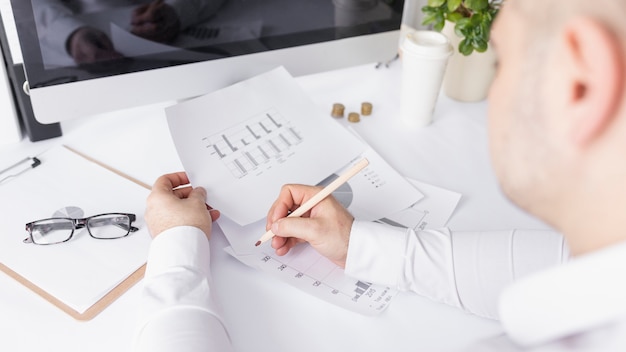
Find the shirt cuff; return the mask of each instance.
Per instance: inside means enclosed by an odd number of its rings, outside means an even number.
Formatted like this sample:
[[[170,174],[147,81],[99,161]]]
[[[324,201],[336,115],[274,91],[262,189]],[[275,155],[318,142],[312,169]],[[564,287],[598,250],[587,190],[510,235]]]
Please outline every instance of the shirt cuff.
[[[404,255],[408,236],[407,229],[392,227],[374,222],[354,221],[352,226],[346,262],[345,273],[350,276],[368,281],[397,288],[400,283],[400,276],[404,271],[405,260]]]
[[[146,269],[145,278],[151,278],[167,271],[172,268],[179,267],[187,267],[194,268],[204,274],[207,278],[210,277],[209,263],[210,261],[210,249],[209,242],[203,231],[196,227],[192,226],[179,226],[167,230],[155,237],[151,244],[148,259],[148,265]]]

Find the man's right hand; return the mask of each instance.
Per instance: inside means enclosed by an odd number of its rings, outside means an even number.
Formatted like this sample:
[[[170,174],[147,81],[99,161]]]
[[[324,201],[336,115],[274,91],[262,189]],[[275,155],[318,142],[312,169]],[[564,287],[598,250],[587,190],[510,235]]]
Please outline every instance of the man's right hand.
[[[333,262],[341,267],[345,267],[351,228],[354,218],[332,195],[323,200],[301,217],[286,217],[289,213],[297,208],[320,191],[323,188],[311,186],[290,184],[283,186],[277,199],[268,212],[266,230],[271,230],[276,235],[272,240],[271,244],[277,255],[284,255],[297,244],[305,241],[310,243],[313,248]]]

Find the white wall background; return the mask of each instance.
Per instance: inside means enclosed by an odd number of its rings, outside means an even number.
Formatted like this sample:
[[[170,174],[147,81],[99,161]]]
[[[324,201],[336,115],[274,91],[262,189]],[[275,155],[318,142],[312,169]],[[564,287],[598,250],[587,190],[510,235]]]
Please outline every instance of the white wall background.
[[[421,29],[425,27],[420,24],[423,18],[423,16],[421,12],[421,8],[427,4],[427,0],[406,0],[404,12],[403,17],[403,24],[411,27],[417,29]]]

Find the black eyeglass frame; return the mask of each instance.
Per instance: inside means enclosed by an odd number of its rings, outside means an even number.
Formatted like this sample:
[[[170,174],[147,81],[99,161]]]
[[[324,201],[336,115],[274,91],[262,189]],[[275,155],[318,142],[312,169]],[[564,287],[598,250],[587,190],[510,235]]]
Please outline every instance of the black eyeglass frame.
[[[84,218],[77,218],[55,217],[33,221],[25,224],[25,229],[28,233],[28,237],[23,240],[23,243],[31,243],[37,245],[52,245],[67,242],[72,238],[76,230],[86,228],[90,236],[95,239],[102,240],[109,240],[127,237],[132,232],[137,232],[139,229],[131,224],[136,220],[136,215],[131,213],[103,213]],[[72,225],[71,232],[67,239],[58,242],[48,243],[37,243],[33,238],[32,232],[34,224],[45,221],[49,221],[51,220],[66,220],[71,221]],[[96,218],[104,216],[112,216],[114,215],[125,216],[129,218],[128,228],[123,227],[119,224],[113,224],[119,227],[121,227],[127,231],[125,235],[117,237],[98,237],[93,235],[89,226],[90,221]]]

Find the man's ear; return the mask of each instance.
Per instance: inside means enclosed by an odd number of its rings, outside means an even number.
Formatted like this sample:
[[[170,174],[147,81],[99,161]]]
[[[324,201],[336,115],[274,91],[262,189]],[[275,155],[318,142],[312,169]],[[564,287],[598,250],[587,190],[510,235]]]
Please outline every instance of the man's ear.
[[[570,121],[570,135],[574,144],[578,146],[583,146],[591,142],[602,134],[615,117],[623,97],[624,81],[624,53],[620,42],[615,34],[609,28],[594,20],[587,18],[577,18],[568,22],[562,32],[562,44],[565,50],[563,63],[568,69],[567,95],[568,99],[567,117]]]

